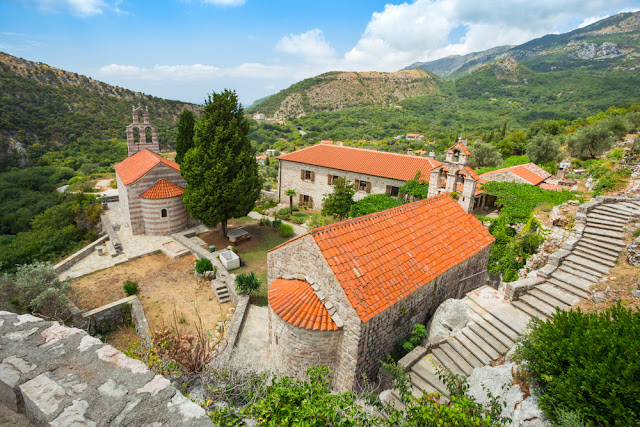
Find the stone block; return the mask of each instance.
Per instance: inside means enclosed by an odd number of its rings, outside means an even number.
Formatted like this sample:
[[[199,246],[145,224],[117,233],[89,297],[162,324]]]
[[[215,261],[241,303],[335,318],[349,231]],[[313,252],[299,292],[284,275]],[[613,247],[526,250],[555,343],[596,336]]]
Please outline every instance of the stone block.
[[[560,249],[549,256],[548,261],[548,263],[558,267],[563,260],[567,257],[571,255],[570,251],[564,249]]]
[[[38,426],[49,425],[57,416],[61,412],[64,399],[66,394],[64,388],[51,378],[48,373],[44,373],[29,381],[19,387],[23,399],[25,404],[25,412],[27,417],[34,425]]]
[[[527,292],[527,291],[536,287],[536,286],[545,282],[545,279],[538,277],[532,277],[519,280],[512,282],[505,283],[505,294],[507,298],[513,301],[518,300],[520,296]]]

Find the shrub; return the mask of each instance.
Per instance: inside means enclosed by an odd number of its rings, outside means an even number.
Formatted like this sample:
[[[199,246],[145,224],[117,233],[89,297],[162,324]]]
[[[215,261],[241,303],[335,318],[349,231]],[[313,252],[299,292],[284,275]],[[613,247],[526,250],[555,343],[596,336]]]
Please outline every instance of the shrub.
[[[272,227],[276,229],[280,229],[279,228],[282,223],[282,221],[278,219],[275,219],[275,220],[271,222]]]
[[[307,218],[308,217],[300,216],[295,216],[293,217],[292,217],[291,221],[296,224],[303,224],[306,222]]]
[[[250,294],[254,292],[259,289],[260,285],[260,281],[254,272],[249,273],[251,274],[246,274],[242,273],[237,275],[235,281],[236,285],[235,288],[239,293]]]
[[[67,313],[70,302],[68,296],[72,290],[66,281],[60,281],[49,263],[37,262],[36,263],[18,266],[14,276],[6,275],[0,278],[0,296],[3,301],[10,301],[20,310],[55,318],[60,318]]]
[[[195,265],[194,269],[197,273],[202,274],[206,271],[211,271],[213,268],[212,264],[210,260],[206,258],[200,258],[195,263]]]
[[[293,205],[292,207],[292,211],[295,212],[297,212],[301,209],[297,206],[299,205]]]
[[[279,232],[281,236],[286,238],[289,237],[293,236],[294,232],[294,230],[292,226],[287,224],[281,224],[279,228]]]
[[[137,293],[138,288],[138,284],[139,283],[127,280],[123,282],[123,289],[127,296],[131,296]]]
[[[271,226],[271,222],[269,218],[267,217],[262,217],[260,220],[260,224],[263,225],[267,226]]]
[[[409,336],[404,339],[396,341],[395,346],[395,351],[391,356],[395,361],[399,360],[411,351],[416,347],[420,345],[428,336],[428,332],[425,326],[421,324],[414,324],[411,332]]]
[[[313,214],[310,219],[309,223],[307,227],[308,230],[330,224],[334,221],[330,218],[321,214],[317,213],[318,214]]]
[[[575,412],[586,425],[640,425],[640,414],[637,410],[640,397],[639,377],[640,371],[640,312],[624,308],[618,301],[617,305],[600,312],[584,313],[580,311],[557,311],[552,319],[543,322],[535,318],[530,333],[523,337],[516,356],[532,379],[538,391],[539,405],[551,419],[558,417],[557,408],[563,408],[565,412]]]

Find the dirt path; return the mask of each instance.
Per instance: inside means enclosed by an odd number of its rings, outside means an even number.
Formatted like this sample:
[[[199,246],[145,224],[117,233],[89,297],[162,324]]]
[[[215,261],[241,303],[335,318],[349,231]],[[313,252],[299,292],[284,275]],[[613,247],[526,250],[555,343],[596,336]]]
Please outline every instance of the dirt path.
[[[181,326],[195,333],[195,305],[199,308],[205,329],[213,330],[216,324],[227,312],[231,304],[219,304],[208,282],[197,278],[193,273],[194,256],[190,255],[173,260],[162,254],[155,254],[112,267],[72,281],[71,285],[75,292],[71,300],[82,310],[93,309],[125,297],[122,285],[125,280],[137,281],[139,286],[137,295],[141,302],[152,331],[174,324],[173,313],[175,308]]]

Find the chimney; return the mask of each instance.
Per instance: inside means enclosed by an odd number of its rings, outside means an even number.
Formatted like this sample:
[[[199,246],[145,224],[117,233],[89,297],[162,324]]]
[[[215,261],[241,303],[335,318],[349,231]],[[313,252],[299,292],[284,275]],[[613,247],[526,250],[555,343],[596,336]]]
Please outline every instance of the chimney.
[[[414,153],[413,154],[413,150],[412,148],[408,148],[407,151],[407,155],[413,155]]]
[[[428,157],[432,159],[435,159],[435,151],[431,151],[430,153],[429,151],[429,155]]]

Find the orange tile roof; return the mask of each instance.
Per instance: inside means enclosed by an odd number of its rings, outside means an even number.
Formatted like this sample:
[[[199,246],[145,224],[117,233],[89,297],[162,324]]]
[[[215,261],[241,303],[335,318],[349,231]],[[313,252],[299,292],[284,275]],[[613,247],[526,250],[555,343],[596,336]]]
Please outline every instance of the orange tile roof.
[[[564,189],[559,186],[560,185],[554,184],[550,184],[543,182],[539,184],[539,187],[546,190],[557,191],[561,191]]]
[[[174,197],[182,195],[184,192],[184,188],[172,182],[168,181],[164,179],[161,179],[140,195],[141,198],[150,199],[161,199]]]
[[[277,159],[319,166],[368,175],[407,181],[413,178],[418,170],[422,173],[423,178],[428,180],[431,169],[443,163],[426,157],[384,152],[350,147],[319,144],[278,157]]]
[[[304,329],[330,331],[339,329],[333,320],[324,305],[317,296],[308,282],[296,279],[288,280],[280,278],[275,280],[268,289],[268,297],[269,305],[277,315],[290,324]]]
[[[490,245],[495,240],[481,223],[471,214],[466,213],[447,193],[387,210],[311,230],[311,234],[361,320],[367,321],[392,306],[444,272]]]
[[[457,141],[455,144],[445,151],[449,151],[455,148],[456,148],[456,146],[468,156],[472,155],[471,154],[465,144],[460,141]]]
[[[166,159],[161,156],[146,149],[143,149],[114,166],[116,172],[124,185],[128,185],[136,181],[154,167],[160,163],[162,163],[178,171],[181,169],[176,162]]]
[[[464,168],[474,180],[481,182],[486,182],[486,179],[485,179],[478,175],[477,174],[474,170],[474,169],[467,165]]]
[[[529,182],[533,185],[537,185],[539,184],[552,175],[533,163],[526,163],[528,164],[514,166],[487,172],[481,176],[486,178],[486,176],[499,173],[510,172]]]

